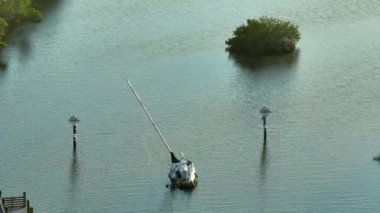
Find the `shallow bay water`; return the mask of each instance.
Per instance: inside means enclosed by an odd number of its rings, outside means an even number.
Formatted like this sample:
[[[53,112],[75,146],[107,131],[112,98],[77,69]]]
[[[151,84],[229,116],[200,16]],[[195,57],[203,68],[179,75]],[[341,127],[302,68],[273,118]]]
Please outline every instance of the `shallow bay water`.
[[[0,189],[6,195],[18,195],[25,190],[36,212],[292,212],[374,212],[380,208],[380,164],[372,161],[372,157],[380,153],[380,86],[380,64],[379,58],[380,36],[380,0],[301,1],[295,0],[254,1],[244,0],[197,1],[141,0],[111,1],[61,0],[47,12],[42,24],[26,26],[19,34],[14,36],[4,54],[8,61],[8,69],[0,74]],[[301,36],[296,56],[270,64],[237,60],[226,54],[224,41],[231,36],[234,29],[248,18],[256,18],[262,15],[273,16],[291,21],[299,25]],[[127,85],[126,78],[131,81],[172,148],[193,161],[199,175],[199,185],[193,192],[171,191],[166,188],[170,157],[156,132]],[[78,151],[72,153],[71,126],[66,120],[75,113],[81,121],[78,127]],[[261,116],[258,112],[265,105],[273,111],[268,118],[268,144],[263,146]]]

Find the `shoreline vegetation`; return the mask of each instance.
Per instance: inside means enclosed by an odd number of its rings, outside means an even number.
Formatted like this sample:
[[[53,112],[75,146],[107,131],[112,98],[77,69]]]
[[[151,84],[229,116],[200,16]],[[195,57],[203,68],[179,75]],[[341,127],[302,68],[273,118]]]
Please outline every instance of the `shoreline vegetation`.
[[[40,10],[35,6],[48,0],[0,0],[0,53],[7,45],[6,38],[11,34],[13,30],[24,25],[28,23],[36,23],[41,22],[42,18],[42,14]],[[0,69],[4,69],[6,67],[6,63],[0,58]]]
[[[284,21],[276,18],[263,16],[258,19],[248,19],[246,25],[241,25],[233,32],[234,36],[225,42],[227,46],[226,50],[235,55],[258,56],[279,55],[294,52],[297,43],[300,39],[300,33],[297,26],[288,21]]]

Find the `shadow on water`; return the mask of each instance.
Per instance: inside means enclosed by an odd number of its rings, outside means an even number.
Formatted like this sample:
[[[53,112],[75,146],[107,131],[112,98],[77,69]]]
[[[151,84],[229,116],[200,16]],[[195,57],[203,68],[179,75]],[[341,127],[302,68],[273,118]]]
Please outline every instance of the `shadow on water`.
[[[256,71],[263,70],[263,69],[276,67],[281,68],[289,68],[297,64],[299,56],[299,49],[298,49],[292,53],[284,54],[286,55],[264,56],[250,56],[235,54],[229,54],[229,59],[233,60],[237,66],[244,70]]]

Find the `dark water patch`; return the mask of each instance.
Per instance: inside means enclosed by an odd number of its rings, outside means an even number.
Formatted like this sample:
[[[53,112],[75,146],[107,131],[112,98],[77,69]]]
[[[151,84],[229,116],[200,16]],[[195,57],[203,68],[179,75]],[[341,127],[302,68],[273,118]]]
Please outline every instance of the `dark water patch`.
[[[264,140],[263,145],[260,158],[260,184],[264,185],[267,177],[267,172],[269,164],[269,155],[267,145],[267,141],[265,141]]]
[[[43,14],[44,15],[50,14],[52,12],[58,9],[61,4],[61,0],[34,0],[33,5],[40,10]]]
[[[31,4],[43,13],[42,20],[36,20],[33,16],[29,19],[23,21],[23,22],[13,26],[10,26],[10,33],[7,37],[8,46],[15,46],[20,54],[19,57],[20,61],[24,61],[27,60],[32,52],[32,46],[31,35],[37,28],[39,22],[49,17],[50,14],[58,9],[60,4],[60,0],[36,0]],[[2,53],[0,53],[0,69],[5,70],[7,66],[6,60]],[[0,50],[2,52],[4,50]]]
[[[194,207],[189,206],[189,202],[185,201],[190,201],[192,197],[193,191],[187,191],[175,189],[171,189],[167,191],[166,191],[162,197],[162,200],[158,208],[160,213],[161,212],[179,212],[188,211]],[[178,202],[175,201],[179,199],[183,200],[182,201],[182,205],[178,205]]]
[[[246,70],[257,71],[266,69],[271,68],[289,68],[297,64],[300,52],[301,51],[297,50],[292,53],[281,55],[274,55],[256,56],[252,56],[237,54],[229,54],[229,59],[233,60],[236,65],[242,69]]]
[[[70,183],[70,189],[73,193],[75,191],[78,186],[77,186],[80,169],[80,166],[76,150],[73,150],[72,154],[72,158],[70,166],[70,177],[69,175]]]
[[[2,73],[6,71],[8,66],[8,62],[7,64],[8,58],[9,58],[7,54],[5,54],[4,49],[0,49],[0,77],[2,77]]]
[[[0,75],[1,77],[1,73],[4,72],[4,71],[7,67],[7,63],[1,60],[0,61]]]
[[[23,37],[19,42],[17,46],[20,51],[20,55],[22,59],[27,59],[30,54],[32,50],[31,48],[32,48],[30,41],[27,37]]]
[[[33,51],[33,47],[31,37],[32,33],[36,30],[37,26],[37,24],[27,24],[27,25],[14,29],[13,32],[9,35],[8,40],[8,45],[15,48],[19,54],[18,60],[23,61],[28,60]]]
[[[379,162],[380,164],[380,154],[374,157],[373,156],[373,160]]]

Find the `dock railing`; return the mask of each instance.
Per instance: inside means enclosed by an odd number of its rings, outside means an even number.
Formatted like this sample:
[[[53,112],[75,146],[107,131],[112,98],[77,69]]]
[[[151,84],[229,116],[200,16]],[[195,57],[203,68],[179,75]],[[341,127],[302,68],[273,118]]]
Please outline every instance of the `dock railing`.
[[[4,197],[3,198],[2,193],[0,190],[0,213],[5,213],[9,210],[13,208],[26,208],[27,212],[28,213],[33,213],[33,207],[30,206],[30,201],[26,199],[26,194],[27,193],[23,192],[23,195],[18,197]]]
[[[26,206],[26,194],[27,193],[23,192],[23,196],[15,197],[6,197],[2,198],[2,202],[3,202],[5,208],[25,208]]]

